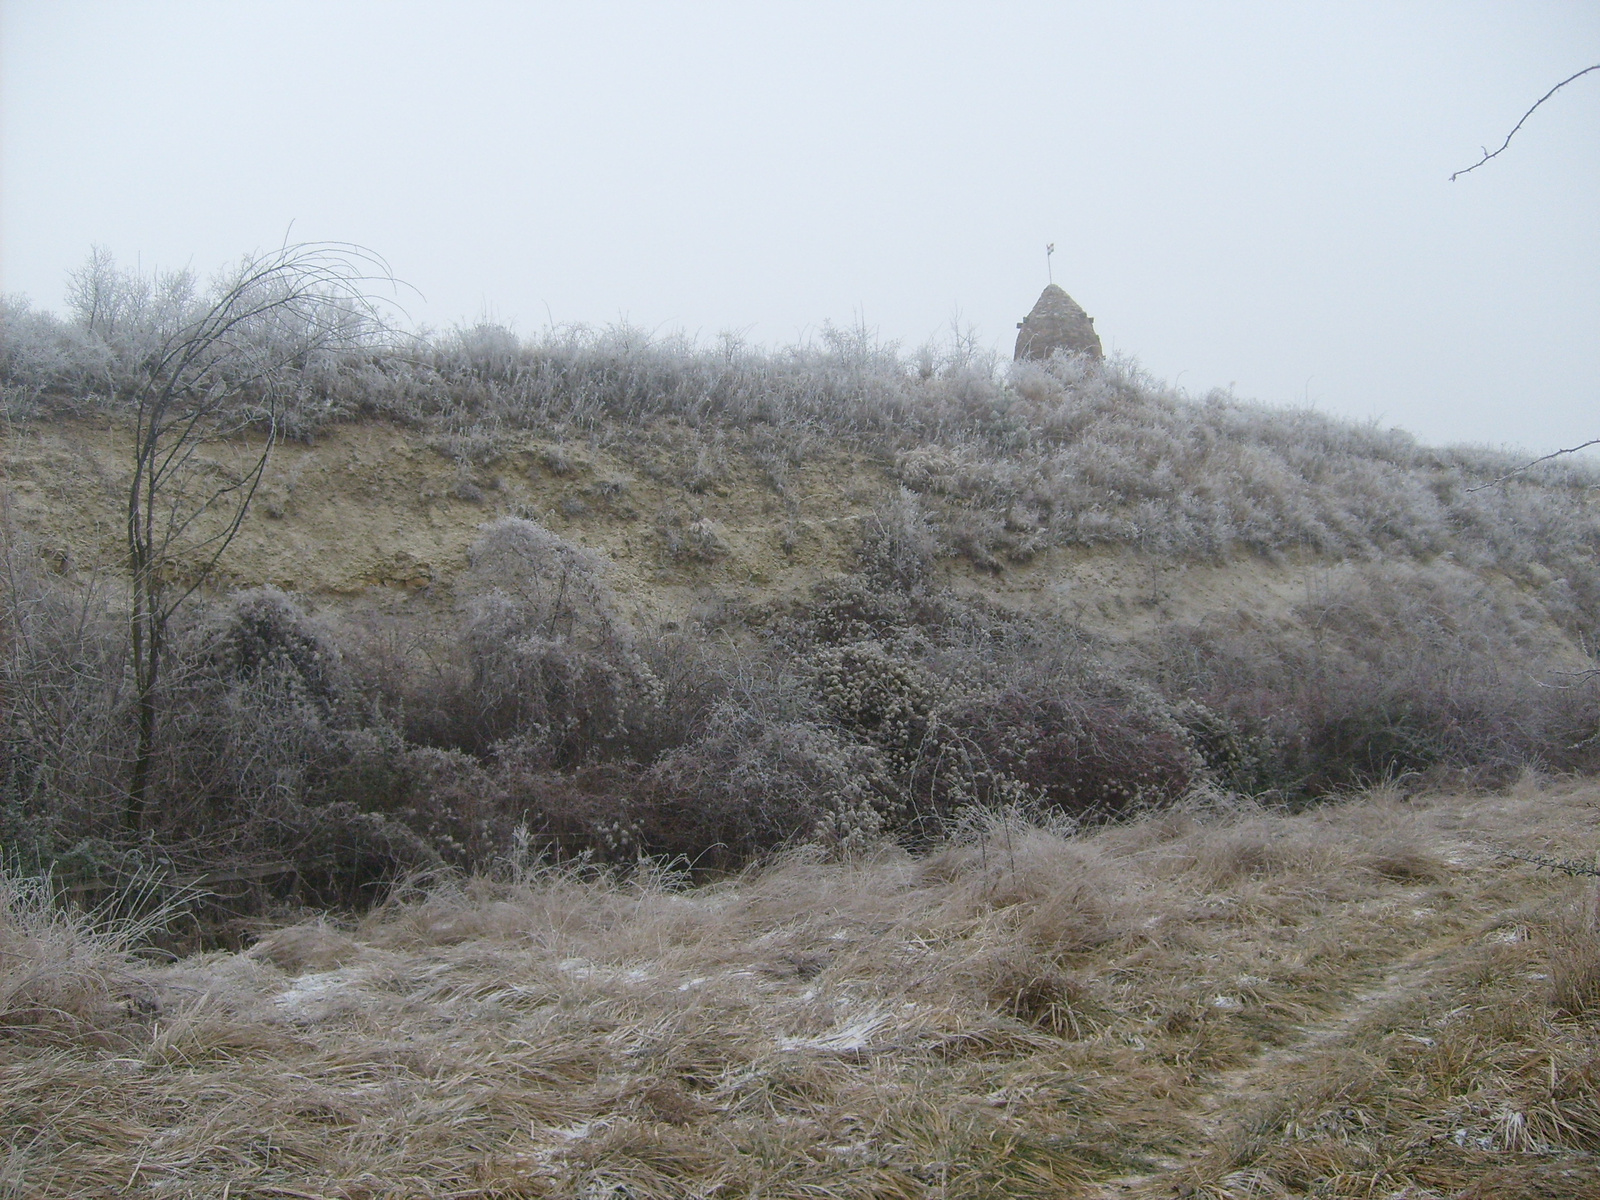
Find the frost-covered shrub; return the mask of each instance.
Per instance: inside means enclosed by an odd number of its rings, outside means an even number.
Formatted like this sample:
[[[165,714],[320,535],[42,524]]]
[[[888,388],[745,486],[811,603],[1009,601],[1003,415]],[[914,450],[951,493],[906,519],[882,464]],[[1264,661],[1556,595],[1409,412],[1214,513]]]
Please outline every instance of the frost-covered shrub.
[[[1543,624],[1475,577],[1453,568],[1382,565],[1350,569],[1275,627],[1241,617],[1172,628],[1158,652],[1163,686],[1198,700],[1244,751],[1248,776],[1262,789],[1302,797],[1391,778],[1460,770],[1484,781],[1513,777],[1525,764],[1558,770],[1591,769],[1600,762],[1600,693],[1592,679],[1559,673],[1569,654]]]
[[[918,838],[937,832],[961,812],[974,806],[1018,806],[1070,814],[1114,815],[1136,806],[1170,802],[1201,781],[1205,766],[1192,737],[1164,696],[1131,676],[1097,664],[1079,637],[1043,618],[1013,613],[945,592],[913,599],[891,587],[880,591],[856,579],[820,584],[799,644],[813,644],[804,660],[818,713],[840,737],[875,752],[902,807],[888,834]]]
[[[802,606],[801,627],[797,632],[804,642],[836,645],[875,640],[889,642],[904,640],[917,623],[918,607],[901,589],[877,587],[867,580],[847,575],[820,581]]]
[[[616,613],[601,557],[525,519],[509,517],[488,524],[472,550],[461,629],[461,643],[468,667],[461,736],[463,747],[479,753],[506,737],[532,738],[544,744],[553,764],[572,767],[599,753],[618,750],[625,744],[630,724],[638,724],[661,701],[662,687],[635,644],[634,635]]]
[[[516,604],[524,626],[589,648],[609,644],[626,634],[617,616],[614,598],[606,581],[609,565],[602,555],[563,538],[535,522],[517,517],[504,517],[480,526],[480,536],[469,551],[470,567],[463,585],[473,595],[501,595]]]
[[[311,704],[326,714],[338,701],[342,684],[340,654],[327,632],[318,626],[292,598],[276,588],[264,587],[233,594],[213,617],[204,654],[221,676],[237,685],[278,692],[286,702]]]
[[[339,732],[351,715],[342,709],[349,690],[334,639],[290,597],[276,589],[260,588],[228,596],[178,629],[159,684],[159,711],[151,778],[167,835],[197,838],[227,837],[269,845],[276,840],[269,828],[308,801],[315,777],[330,757],[337,757]]]
[[[33,310],[26,301],[14,296],[0,298],[0,403],[8,417],[15,419],[38,415],[43,400],[55,393],[88,389],[100,363],[99,357],[72,326],[48,313]]]
[[[412,872],[443,866],[450,856],[442,855],[437,845],[390,814],[362,810],[346,801],[325,804],[298,806],[283,813],[275,823],[279,854],[288,854],[302,863],[302,884],[318,902],[365,907],[381,899],[386,888]]]
[[[29,539],[8,537],[0,542],[0,813],[0,854],[32,867],[48,861],[57,850],[114,825],[125,786],[125,766],[131,750],[131,726],[124,718],[129,693],[124,650],[125,628],[108,603],[115,594],[105,580],[92,579],[78,586],[47,569],[38,545]]]
[[[822,648],[812,657],[813,684],[827,717],[852,738],[879,747],[898,768],[909,767],[926,733],[935,702],[935,690],[915,664],[891,654],[878,642],[866,641]]]
[[[650,848],[695,857],[709,852],[716,859],[736,861],[795,840],[814,840],[849,850],[864,849],[892,827],[900,814],[887,766],[873,747],[845,739],[814,722],[778,716],[730,700],[713,713],[703,737],[666,755],[648,775],[644,829]]]
[[[1181,798],[1199,780],[1193,744],[1157,709],[1111,691],[1041,692],[1016,686],[951,708],[941,715],[946,726],[957,738],[969,758],[971,802],[997,805],[1014,801],[1019,784],[1033,799],[1071,816],[1116,817],[1140,808],[1159,806]]]
[[[907,590],[926,584],[930,577],[939,547],[938,540],[926,513],[913,493],[902,485],[865,519],[858,559],[862,572],[870,583]]]

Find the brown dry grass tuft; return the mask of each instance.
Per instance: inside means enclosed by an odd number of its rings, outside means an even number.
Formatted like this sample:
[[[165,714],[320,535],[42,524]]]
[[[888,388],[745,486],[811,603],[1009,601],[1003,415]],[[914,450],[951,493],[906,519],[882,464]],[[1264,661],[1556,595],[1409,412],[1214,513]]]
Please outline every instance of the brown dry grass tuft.
[[[0,923],[0,991],[11,1011],[68,1013],[0,1026],[0,1195],[246,1197],[926,1197],[1197,1196],[1600,1195],[1600,1080],[1593,924],[1569,880],[1493,853],[1500,846],[1570,857],[1595,851],[1595,787],[1528,782],[1504,796],[1414,798],[1375,793],[1295,816],[1251,810],[1176,812],[1076,836],[998,819],[921,860],[894,852],[842,863],[799,854],[704,888],[646,870],[630,881],[558,870],[459,880],[400,897],[352,928],[316,923],[275,931],[246,955],[213,953],[162,966],[134,961],[12,880]],[[135,984],[159,1006],[141,1019],[104,1006]]]
[[[1549,933],[1549,967],[1551,982],[1551,1001],[1557,1013],[1572,1017],[1600,1014],[1600,884],[1589,885],[1581,900]]]
[[[155,1010],[158,1001],[152,988],[127,957],[127,951],[160,922],[160,914],[148,921],[110,921],[58,906],[49,878],[18,878],[0,871],[0,1044],[70,1045],[78,1041],[100,1045],[122,1045]]]

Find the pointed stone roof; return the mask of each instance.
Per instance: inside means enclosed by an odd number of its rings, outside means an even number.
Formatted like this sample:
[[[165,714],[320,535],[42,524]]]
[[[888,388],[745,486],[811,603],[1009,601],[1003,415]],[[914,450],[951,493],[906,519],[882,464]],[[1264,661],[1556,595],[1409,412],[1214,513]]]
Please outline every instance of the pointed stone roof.
[[[1085,354],[1096,360],[1104,358],[1101,342],[1093,326],[1093,319],[1060,287],[1052,283],[1045,288],[1036,304],[1025,320],[1019,324],[1014,356],[1015,360],[1048,358],[1057,351],[1070,354]]]

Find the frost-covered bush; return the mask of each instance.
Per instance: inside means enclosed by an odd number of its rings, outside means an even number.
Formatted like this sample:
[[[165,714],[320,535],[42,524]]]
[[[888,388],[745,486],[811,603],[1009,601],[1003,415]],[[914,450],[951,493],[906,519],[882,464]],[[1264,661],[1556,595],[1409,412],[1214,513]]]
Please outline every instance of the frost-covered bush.
[[[1376,564],[1348,569],[1275,626],[1242,617],[1172,627],[1156,653],[1156,675],[1169,692],[1190,696],[1204,706],[1217,751],[1232,755],[1258,788],[1303,797],[1392,778],[1423,778],[1454,770],[1485,781],[1514,777],[1525,765],[1550,770],[1593,770],[1600,762],[1600,689],[1547,627],[1520,603],[1457,568]]]
[[[1010,801],[1020,785],[1034,801],[1071,816],[1113,817],[1177,801],[1199,781],[1199,764],[1191,740],[1173,723],[1163,703],[1147,704],[1111,689],[1081,686],[1081,690],[1038,691],[1020,685],[952,707],[942,718],[968,756],[971,804],[1000,806]]]
[[[559,537],[532,521],[509,517],[487,524],[472,550],[461,627],[461,641],[469,671],[466,693],[460,697],[468,723],[463,747],[480,751],[507,737],[543,746],[555,765],[573,766],[605,750],[621,751],[631,725],[641,724],[662,699],[661,685],[635,644],[634,634],[618,616],[604,577],[607,565],[599,555]]]
[[[916,664],[890,653],[878,642],[866,641],[821,648],[812,658],[813,684],[828,718],[854,738],[877,747],[897,766],[909,767],[927,733],[929,719],[935,707],[935,691]]]
[[[76,584],[48,570],[41,546],[27,538],[6,538],[0,541],[0,855],[32,867],[48,861],[56,849],[98,831],[121,802],[132,732],[124,717],[129,695],[123,626],[114,616],[115,585],[97,577]]]
[[[882,586],[907,590],[926,584],[930,578],[940,547],[938,537],[927,514],[913,493],[902,485],[866,518],[858,557],[860,568],[867,581]]]
[[[284,702],[310,704],[326,715],[338,702],[342,688],[340,652],[327,631],[317,625],[292,597],[275,588],[263,587],[232,594],[220,607],[203,635],[210,639],[202,652],[221,677],[242,686],[278,694]]]
[[[772,713],[731,698],[713,712],[702,737],[666,755],[647,776],[645,834],[652,849],[696,857],[710,852],[715,859],[738,861],[795,840],[812,840],[847,850],[864,849],[895,827],[901,808],[892,791],[891,771],[873,747],[840,736],[815,721]]]

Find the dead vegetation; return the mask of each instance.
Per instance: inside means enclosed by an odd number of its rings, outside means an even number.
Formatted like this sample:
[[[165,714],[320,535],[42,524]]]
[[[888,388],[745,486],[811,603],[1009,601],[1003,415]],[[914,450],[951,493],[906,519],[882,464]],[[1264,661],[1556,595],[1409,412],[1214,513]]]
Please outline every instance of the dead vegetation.
[[[384,419],[420,429],[459,469],[450,492],[474,504],[486,503],[512,433],[536,429],[556,443],[547,463],[553,474],[571,470],[579,452],[603,449],[644,476],[682,490],[680,511],[661,513],[659,536],[668,561],[712,562],[727,552],[718,531],[694,510],[694,498],[726,489],[743,468],[781,498],[789,472],[842,446],[873,455],[937,518],[930,527],[939,550],[991,571],[1026,562],[1051,547],[1125,546],[1179,561],[1216,561],[1232,554],[1312,553],[1332,557],[1456,555],[1475,565],[1548,569],[1549,602],[1593,604],[1600,593],[1592,560],[1594,467],[1579,458],[1542,462],[1530,472],[1516,453],[1471,446],[1427,447],[1404,432],[1252,403],[1221,391],[1193,398],[1148,376],[1132,361],[1065,356],[1008,365],[960,340],[907,356],[866,329],[824,328],[805,344],[763,349],[727,336],[710,345],[626,328],[553,327],[531,338],[489,323],[430,337],[401,337],[370,322],[351,326],[349,347],[304,357],[278,427],[286,436],[308,442],[333,424]],[[124,315],[108,324],[82,296],[69,297],[70,320],[0,298],[0,412],[14,422],[127,408],[106,365],[128,355],[161,313],[148,310],[150,289],[170,285],[95,259],[83,271]],[[609,507],[627,482],[596,479],[595,503]]]
[[[259,589],[206,597],[168,632],[158,684],[136,666],[125,568],[77,547],[94,514],[71,506],[73,448],[16,437],[16,506],[39,536],[6,520],[0,615],[0,845],[23,864],[110,886],[152,869],[182,876],[247,861],[332,862],[315,898],[346,903],[402,871],[439,865],[474,870],[507,853],[521,827],[547,861],[681,855],[722,870],[807,839],[852,854],[885,836],[907,848],[941,838],[974,811],[1023,804],[1095,822],[1214,791],[1296,803],[1381,781],[1499,787],[1524,768],[1579,773],[1600,765],[1600,677],[1591,672],[1600,588],[1594,470],[1567,458],[1517,473],[1508,454],[1422,447],[1402,433],[1165,388],[1130,364],[1061,357],[1003,367],[962,343],[909,360],[863,331],[824,330],[813,343],[781,350],[648,337],[628,328],[551,330],[531,340],[489,325],[413,340],[352,317],[337,343],[292,358],[276,429],[307,442],[334,424],[382,421],[415,431],[390,450],[440,469],[407,474],[405,500],[365,473],[359,506],[394,508],[393,525],[458,523],[458,563],[393,550],[337,586],[416,594],[416,604],[361,604]],[[113,427],[127,416],[138,352],[193,281],[143,279],[100,258],[86,268],[70,320],[0,303],[0,401],[16,431],[74,413]],[[308,497],[300,452],[247,534],[274,552],[255,577],[291,581],[313,542],[324,557],[354,552],[327,532],[349,507],[290,517]],[[1149,576],[1149,587],[1097,597],[1073,590],[1094,554]],[[1228,602],[1168,608],[1193,572],[1238,570]],[[1305,594],[1260,604],[1239,592],[1291,561]],[[769,589],[766,576],[834,518],[825,552]],[[121,491],[112,436],[87,491]],[[679,593],[670,615],[612,589]],[[1052,563],[1019,592],[1009,578],[1043,557]],[[230,440],[258,465],[265,441]],[[738,523],[714,503],[741,491]],[[225,427],[253,427],[248,404]]]
[[[848,862],[797,854],[708,887],[644,863],[628,876],[504,864],[498,873],[420,883],[352,925],[313,921],[266,932],[248,953],[213,953],[165,963],[128,957],[9,883],[0,944],[0,1188],[26,1197],[997,1196],[1581,1196],[1600,1188],[1594,888],[1497,853],[1596,850],[1594,787],[1526,779],[1505,795],[1404,797],[1380,791],[1293,816],[1249,807],[1170,812],[1085,834],[992,815],[921,859],[890,851]]]
[[[726,871],[800,842],[856,855],[884,840],[915,850],[1007,806],[1092,825],[1219,793],[1294,805],[1387,779],[1407,788],[1504,785],[1527,765],[1567,773],[1600,763],[1600,681],[1561,676],[1574,653],[1548,619],[1456,570],[1390,562],[1350,568],[1271,623],[1245,608],[1121,642],[939,584],[913,502],[903,493],[886,504],[863,540],[857,572],[819,582],[801,602],[723,610],[685,629],[638,630],[621,617],[605,558],[523,517],[485,522],[449,608],[429,622],[322,611],[269,587],[198,604],[173,637],[148,783],[163,815],[138,839],[122,826],[134,744],[126,647],[114,580],[73,581],[47,572],[23,540],[3,560],[12,586],[0,596],[0,838],[14,864],[91,889],[119,889],[154,873],[173,880],[286,862],[298,870],[299,902],[369,905],[395,876],[419,869],[483,870],[505,855],[627,864],[644,854]],[[266,883],[232,915],[246,920],[291,896]]]
[[[1567,459],[1519,472],[1514,454],[1422,447],[1402,433],[1165,388],[1128,363],[1061,358],[1004,369],[961,346],[907,360],[858,329],[780,351],[571,328],[527,340],[490,325],[409,341],[361,324],[341,352],[298,358],[279,432],[308,444],[334,424],[379,420],[414,431],[399,451],[444,464],[405,476],[428,523],[454,503],[478,537],[456,577],[401,551],[369,581],[427,593],[426,605],[342,607],[264,587],[208,597],[175,625],[152,742],[133,742],[126,585],[64,535],[42,542],[0,517],[0,1196],[376,1197],[1207,1196],[1517,1197],[1599,1195],[1600,900],[1537,862],[1592,855],[1600,746],[1600,565],[1594,469]],[[136,361],[142,300],[111,325],[0,304],[0,403],[13,431],[65,415],[121,421],[129,403],[108,363]],[[1008,578],[1041,561],[1083,565],[1098,553],[1149,577],[1091,630],[1080,607],[1002,603]],[[1168,608],[1184,579],[1253,565],[1305,564],[1303,596]],[[625,618],[611,563],[585,536],[604,524],[661,586],[700,591],[669,623]],[[824,566],[785,591],[757,589],[747,518],[788,558],[834,527]],[[265,495],[260,518],[293,547],[305,457]],[[35,517],[81,482],[50,461],[16,484]],[[140,837],[123,828],[131,765],[146,748],[154,809]]]

